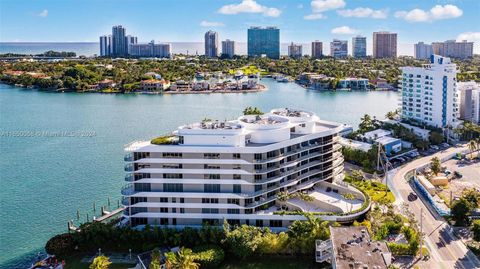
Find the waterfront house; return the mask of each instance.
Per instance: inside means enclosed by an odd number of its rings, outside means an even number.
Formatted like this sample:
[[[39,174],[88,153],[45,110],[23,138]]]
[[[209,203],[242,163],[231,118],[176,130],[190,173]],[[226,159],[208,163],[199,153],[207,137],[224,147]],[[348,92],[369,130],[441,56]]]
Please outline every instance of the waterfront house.
[[[368,79],[362,78],[346,78],[344,79],[340,79],[338,85],[337,84],[337,89],[341,89],[358,90],[368,90],[369,88],[368,89],[369,84]]]
[[[173,91],[188,91],[192,90],[192,83],[188,82],[184,80],[177,80],[177,81],[171,84],[170,89]]]
[[[98,88],[100,89],[113,88],[117,85],[116,84],[113,80],[109,79],[105,79],[103,80],[98,82],[97,85],[98,83]]]
[[[142,90],[142,91],[149,92],[162,91],[167,90],[170,86],[170,82],[162,79],[162,80],[155,79],[152,79],[148,80],[144,80],[140,82],[140,86]]]

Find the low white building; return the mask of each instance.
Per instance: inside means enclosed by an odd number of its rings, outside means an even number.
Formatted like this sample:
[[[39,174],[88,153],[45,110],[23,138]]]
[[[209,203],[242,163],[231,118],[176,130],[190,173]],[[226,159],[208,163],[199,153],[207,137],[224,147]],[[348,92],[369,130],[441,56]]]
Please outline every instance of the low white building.
[[[122,204],[126,206],[122,222],[132,226],[153,225],[162,225],[180,228],[188,226],[199,227],[204,224],[221,225],[225,219],[232,225],[242,224],[283,228],[291,225],[293,221],[306,219],[295,210],[307,212],[330,212],[320,218],[331,221],[350,221],[362,215],[369,210],[369,206],[362,207],[367,198],[357,189],[335,183],[343,178],[343,159],[339,142],[339,134],[343,129],[344,125],[323,120],[311,112],[291,109],[274,109],[268,114],[241,116],[236,120],[223,122],[210,120],[181,126],[169,137],[163,138],[154,144],[130,146],[126,155],[125,180],[129,182],[122,190],[123,197]],[[301,192],[314,198],[312,202],[300,201],[292,195]],[[342,193],[353,193],[355,200],[343,199]],[[293,198],[280,201],[280,193],[288,193]],[[349,212],[362,209],[360,212]]]

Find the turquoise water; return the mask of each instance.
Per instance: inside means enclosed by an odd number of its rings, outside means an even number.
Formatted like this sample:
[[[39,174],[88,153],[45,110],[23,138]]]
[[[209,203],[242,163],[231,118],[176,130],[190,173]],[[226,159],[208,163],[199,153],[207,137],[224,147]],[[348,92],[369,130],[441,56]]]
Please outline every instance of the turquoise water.
[[[323,119],[357,125],[361,116],[366,113],[380,117],[397,108],[398,94],[394,92],[316,92],[306,90],[292,83],[279,83],[269,80],[262,80],[270,89],[264,92],[244,94],[172,95],[112,95],[67,93],[63,94],[32,91],[0,84],[0,175],[2,185],[0,189],[0,268],[21,268],[29,264],[30,258],[43,249],[45,243],[51,235],[66,231],[67,220],[75,219],[77,208],[83,214],[89,210],[91,217],[93,201],[99,206],[107,204],[107,197],[111,197],[112,205],[120,198],[120,187],[125,184],[123,166],[124,145],[134,140],[148,139],[172,130],[180,125],[205,118],[230,119],[236,118],[246,106],[257,106],[266,111],[276,107],[295,107],[314,111]],[[62,132],[68,132],[69,136],[57,136]],[[96,135],[88,136],[92,132]]]

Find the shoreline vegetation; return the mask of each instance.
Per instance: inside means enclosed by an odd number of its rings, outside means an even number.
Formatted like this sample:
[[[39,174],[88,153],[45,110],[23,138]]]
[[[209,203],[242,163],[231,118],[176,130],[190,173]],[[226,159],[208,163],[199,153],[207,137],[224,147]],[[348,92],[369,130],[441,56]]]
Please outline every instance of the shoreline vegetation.
[[[95,58],[80,57],[72,58],[74,52],[58,52],[50,51],[39,55],[48,57],[46,59],[38,58],[11,58],[11,54],[0,55],[0,83],[44,91],[61,92],[115,93],[176,94],[245,93],[267,90],[265,85],[260,85],[260,77],[270,77],[281,83],[293,81],[304,88],[322,91],[351,90],[397,90],[398,78],[401,72],[400,68],[404,66],[420,66],[428,62],[424,60],[416,60],[411,57],[401,57],[393,59],[352,58],[338,59],[327,57],[320,59],[305,57],[298,59],[283,58],[276,60],[265,58],[249,58],[245,56],[236,56],[231,59],[210,59],[203,56],[174,55],[172,59],[115,59],[99,57]],[[480,58],[476,54],[473,59],[456,61],[460,69],[458,81],[474,80],[480,81]],[[59,56],[49,60],[49,56]]]

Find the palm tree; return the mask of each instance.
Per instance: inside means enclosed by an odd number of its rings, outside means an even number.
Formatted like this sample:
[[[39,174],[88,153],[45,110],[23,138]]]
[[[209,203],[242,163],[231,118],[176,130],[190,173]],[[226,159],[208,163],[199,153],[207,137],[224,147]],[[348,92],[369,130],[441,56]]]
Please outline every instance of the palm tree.
[[[101,255],[102,256],[97,256],[93,261],[91,265],[90,263],[89,269],[108,269],[111,263],[108,257]]]
[[[152,251],[151,256],[151,262],[149,266],[149,269],[160,269],[161,267],[161,254],[158,248],[156,248]]]
[[[367,114],[365,114],[361,119],[361,121],[359,125],[360,129],[365,131],[366,130],[367,130],[373,126],[373,124],[371,116]]]
[[[470,151],[471,157],[473,160],[473,152],[477,150],[477,144],[476,140],[472,139],[468,144],[468,147]]]
[[[197,269],[199,268],[199,264],[195,262],[195,256],[193,253],[191,249],[186,248],[182,247],[177,253],[170,252],[166,253],[166,265],[168,269]]]

